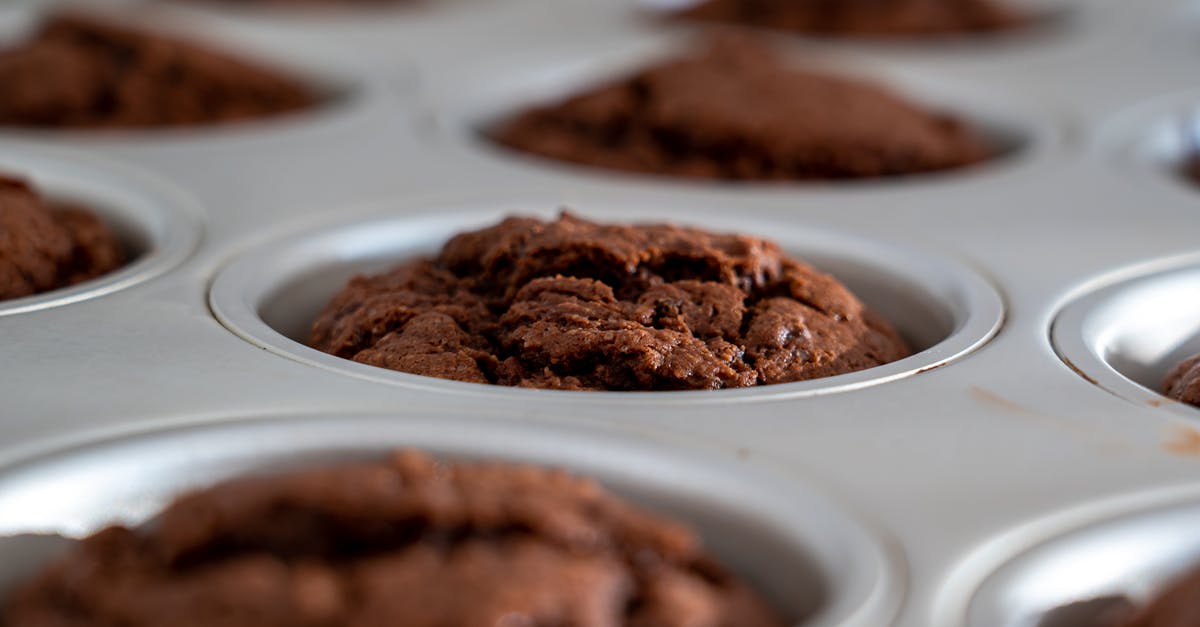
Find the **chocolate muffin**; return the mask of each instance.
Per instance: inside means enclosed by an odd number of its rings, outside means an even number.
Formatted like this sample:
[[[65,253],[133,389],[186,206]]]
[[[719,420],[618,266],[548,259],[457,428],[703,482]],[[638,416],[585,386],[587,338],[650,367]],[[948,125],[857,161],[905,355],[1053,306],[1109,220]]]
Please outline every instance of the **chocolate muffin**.
[[[1173,581],[1155,595],[1148,603],[1136,604],[1125,600],[1111,601],[1101,607],[1104,611],[1094,612],[1074,623],[1044,624],[1038,627],[1193,627],[1200,624],[1200,575],[1200,569],[1196,569]]]
[[[107,226],[88,210],[68,205],[56,205],[39,196],[32,187],[22,181],[0,175],[0,300],[21,297],[75,284],[115,270],[124,263],[124,253],[117,239]]]
[[[659,64],[547,106],[539,106],[503,121],[488,131],[491,138],[502,146],[562,161],[610,169],[680,177],[749,181],[867,178],[928,172],[979,163],[993,155],[986,141],[956,117],[926,110],[877,85],[794,67],[761,46],[742,39],[727,39],[684,57]]]
[[[1180,170],[1183,176],[1195,184],[1200,185],[1200,154],[1193,154],[1185,159]]]
[[[1200,406],[1200,353],[1179,363],[1171,369],[1163,383],[1163,393],[1174,400],[1193,405]]]
[[[1029,24],[1031,17],[991,0],[704,0],[674,15],[680,18],[739,24],[801,33],[823,35],[920,36],[997,31]]]
[[[837,280],[785,255],[774,243],[745,235],[723,234],[665,224],[599,224],[564,213],[559,219],[509,218],[494,226],[457,235],[435,256],[406,262],[381,275],[356,277],[327,305],[311,329],[311,346],[358,362],[425,376],[499,385],[580,390],[670,390],[734,388],[805,380],[869,368],[907,356],[910,350],[889,323],[870,311]]]
[[[250,119],[281,114],[312,107],[317,97],[299,82],[268,69],[159,34],[127,28],[103,19],[72,13],[51,17],[31,39],[16,47],[0,53],[0,85],[4,85],[4,97],[0,99],[0,125],[61,128],[123,128],[172,127]]]
[[[759,596],[706,555],[697,538],[687,527],[633,508],[590,481],[558,471],[508,463],[440,463],[410,450],[383,462],[232,481],[181,498],[166,509],[155,523],[136,530],[112,526],[84,540],[75,550],[16,591],[7,601],[3,624],[105,627],[218,626],[227,627],[421,627],[495,625],[571,625],[581,627],[782,627],[784,623]]]

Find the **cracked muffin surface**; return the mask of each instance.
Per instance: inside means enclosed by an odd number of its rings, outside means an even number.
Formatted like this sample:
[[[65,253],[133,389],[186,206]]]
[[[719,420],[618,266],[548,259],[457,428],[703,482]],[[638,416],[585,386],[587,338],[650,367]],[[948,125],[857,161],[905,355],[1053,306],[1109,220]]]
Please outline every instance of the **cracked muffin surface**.
[[[434,257],[412,260],[380,275],[355,277],[327,305],[312,327],[309,344],[323,351],[363,363],[426,376],[498,385],[581,390],[671,390],[735,388],[811,379],[865,369],[907,356],[910,350],[890,324],[871,311],[835,279],[785,255],[774,243],[750,236],[718,233],[666,224],[602,224],[565,213],[553,221],[513,216],[491,227],[454,236]]]
[[[2,623],[15,626],[141,627],[145,626],[308,627],[578,626],[591,627],[783,627],[784,623],[762,598],[705,553],[696,535],[688,527],[630,506],[591,481],[556,470],[505,462],[443,463],[416,451],[399,451],[385,461],[234,480],[180,498],[142,530],[113,526],[90,537],[10,596]]]
[[[824,35],[915,36],[975,33],[1003,30],[1028,25],[1033,17],[994,0],[705,0],[675,14],[679,18],[730,23],[802,33]]]
[[[72,285],[111,272],[124,264],[124,252],[112,231],[89,210],[69,205],[51,203],[42,197],[28,184],[21,180],[0,174],[0,300],[22,297]]]
[[[684,56],[645,68],[627,77],[586,90],[552,104],[536,106],[499,122],[487,131],[490,138],[502,146],[550,159],[607,169],[689,178],[734,181],[783,181],[867,178],[922,173],[972,165],[992,157],[993,151],[984,139],[958,117],[927,110],[872,82],[813,71],[791,64],[760,44],[743,38],[724,37]]]
[[[0,84],[4,85],[4,97],[0,99],[0,125],[55,128],[128,128],[173,127],[251,119],[281,114],[315,106],[317,99],[304,85],[269,69],[168,36],[118,24],[114,20],[72,11],[52,16],[24,43],[0,52]]]

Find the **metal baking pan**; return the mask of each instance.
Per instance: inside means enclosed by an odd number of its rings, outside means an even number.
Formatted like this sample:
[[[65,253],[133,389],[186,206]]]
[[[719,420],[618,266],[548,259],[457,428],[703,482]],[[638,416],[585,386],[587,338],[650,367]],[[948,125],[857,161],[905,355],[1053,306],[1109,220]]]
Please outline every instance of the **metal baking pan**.
[[[452,455],[513,458],[568,466],[699,526],[719,553],[793,612],[799,625],[886,627],[1018,627],[1070,602],[1119,593],[1139,598],[1197,554],[1185,528],[1199,500],[1197,409],[1165,401],[1155,390],[1170,361],[1196,347],[1193,302],[1200,192],[1176,172],[1196,129],[1195,40],[1200,14],[1183,0],[1064,2],[1062,21],[1028,36],[946,42],[855,41],[773,36],[783,55],[883,81],[925,103],[962,114],[996,139],[1003,157],[962,171],[846,184],[724,185],[609,173],[522,157],[488,144],[479,131],[504,114],[677,51],[697,29],[651,18],[642,1],[454,0],[407,7],[322,13],[157,4],[138,18],[290,67],[339,94],[324,109],[275,121],[172,133],[32,133],[0,129],[0,168],[31,178],[52,195],[88,203],[112,222],[137,258],[129,268],[93,283],[0,305],[0,521],[4,534],[85,533],[111,521],[143,522],[173,493],[230,475],[420,444]],[[873,307],[889,315],[920,351],[899,363],[826,380],[710,393],[574,393],[496,388],[416,377],[334,359],[303,346],[310,318],[344,278],[435,250],[451,234],[514,213],[551,215],[563,206],[597,220],[667,221],[764,235],[848,283]],[[4,542],[0,580],[11,581],[54,549],[22,539]],[[20,35],[49,3],[24,3],[0,9],[0,44]],[[1151,538],[1156,550],[1122,559]],[[1051,575],[1062,585],[1031,593]]]

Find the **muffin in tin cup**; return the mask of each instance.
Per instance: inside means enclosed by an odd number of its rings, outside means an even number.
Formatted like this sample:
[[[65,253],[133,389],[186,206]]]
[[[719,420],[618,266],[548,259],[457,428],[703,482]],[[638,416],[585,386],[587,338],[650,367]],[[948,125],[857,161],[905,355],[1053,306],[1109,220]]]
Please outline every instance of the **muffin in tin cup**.
[[[51,203],[77,207],[92,214],[113,233],[121,250],[123,264],[115,269],[85,281],[30,295],[0,301],[0,316],[26,313],[101,296],[150,279],[169,270],[191,254],[202,234],[202,213],[194,201],[183,192],[138,170],[64,152],[10,144],[0,148],[0,174],[25,182]]]
[[[507,214],[554,215],[521,210],[480,212],[472,207],[428,209],[441,216],[380,218],[331,227],[274,243],[245,255],[219,271],[209,298],[215,315],[231,330],[257,345],[299,361],[367,379],[428,390],[516,398],[574,398],[608,402],[735,402],[740,399],[806,396],[848,390],[901,378],[958,358],[984,343],[1000,326],[1004,312],[1001,299],[988,282],[968,268],[934,254],[835,231],[763,221],[752,226],[744,217],[674,211],[650,211],[638,206],[607,205],[604,223],[645,222],[646,215],[657,215],[653,221],[698,226],[706,230],[769,235],[788,254],[803,259],[847,285],[868,308],[891,321],[916,354],[868,369],[810,380],[736,389],[664,392],[584,392],[528,389],[444,380],[393,371],[337,357],[306,346],[318,316],[337,291],[354,275],[372,274],[440,247],[450,236],[498,221]]]
[[[64,549],[63,545],[27,534],[62,533],[72,537],[89,534],[108,524],[153,525],[155,513],[175,495],[230,478],[379,460],[396,447],[421,449],[447,460],[507,461],[561,468],[599,481],[607,489],[643,509],[681,520],[697,531],[710,552],[774,603],[787,623],[806,627],[861,626],[887,624],[897,609],[903,582],[899,561],[871,529],[801,481],[781,479],[750,464],[730,460],[690,445],[563,426],[526,418],[516,422],[491,411],[486,418],[451,414],[276,416],[151,433],[90,443],[9,465],[0,474],[0,527],[7,535],[0,545],[3,582],[8,589]],[[56,499],[55,490],[68,490],[73,498]]]

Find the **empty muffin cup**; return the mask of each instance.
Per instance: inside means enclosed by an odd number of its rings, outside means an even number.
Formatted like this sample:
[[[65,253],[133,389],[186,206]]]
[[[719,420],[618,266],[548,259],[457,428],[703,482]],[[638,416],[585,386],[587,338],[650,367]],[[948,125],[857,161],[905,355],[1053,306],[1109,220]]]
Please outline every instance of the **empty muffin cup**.
[[[89,444],[15,464],[0,471],[0,576],[7,589],[63,550],[62,543],[43,537],[50,533],[80,538],[114,522],[131,526],[153,523],[157,511],[179,494],[234,477],[361,461],[379,461],[396,448],[415,448],[450,460],[509,461],[561,468],[596,480],[617,495],[653,512],[679,520],[696,530],[707,549],[736,574],[768,599],[791,624],[809,627],[866,626],[888,624],[897,609],[903,584],[897,559],[867,526],[800,481],[784,481],[755,467],[664,442],[503,418],[490,410],[485,418],[449,414],[284,416],[152,433]]]

